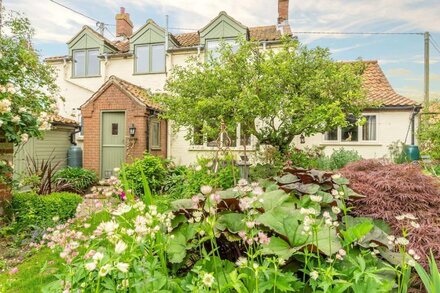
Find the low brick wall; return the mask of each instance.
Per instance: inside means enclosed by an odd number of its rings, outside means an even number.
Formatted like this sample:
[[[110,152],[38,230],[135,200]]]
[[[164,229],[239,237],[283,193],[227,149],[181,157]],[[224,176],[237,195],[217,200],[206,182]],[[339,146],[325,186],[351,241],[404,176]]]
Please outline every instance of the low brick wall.
[[[13,144],[11,143],[6,142],[5,136],[1,133],[0,134],[0,160],[12,161],[13,159]],[[6,184],[0,184],[0,215],[2,215],[4,211],[4,207],[7,202],[11,200],[11,192],[10,187],[5,185]]]

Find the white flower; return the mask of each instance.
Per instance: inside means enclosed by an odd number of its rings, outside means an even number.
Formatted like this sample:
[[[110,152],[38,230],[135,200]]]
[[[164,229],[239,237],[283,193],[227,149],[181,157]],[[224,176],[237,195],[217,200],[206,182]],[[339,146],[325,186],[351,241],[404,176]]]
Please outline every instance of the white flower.
[[[332,207],[332,211],[334,214],[338,214],[342,211],[341,210],[339,207],[335,206]]]
[[[208,287],[211,287],[215,281],[215,279],[213,275],[209,273],[204,273],[202,279],[203,284]]]
[[[239,186],[244,186],[248,185],[248,181],[247,180],[242,178],[242,179],[239,180],[238,183]]]
[[[418,222],[412,221],[410,223],[412,227],[416,228],[416,229],[420,228],[420,224],[416,223]]]
[[[96,263],[94,262],[88,262],[90,263],[86,263],[85,266],[85,267],[87,271],[92,271],[96,269]]]
[[[409,242],[406,238],[402,237],[400,237],[396,239],[397,244],[399,244],[403,246],[405,246],[409,244]]]
[[[116,264],[116,268],[121,272],[123,273],[127,273],[128,272],[129,264],[127,263],[120,262]]]
[[[333,196],[338,196],[339,194],[339,192],[337,190],[333,189],[332,188],[331,193]]]
[[[203,168],[199,165],[195,167],[196,172],[197,171],[201,171],[202,169]]]
[[[409,249],[408,252],[409,255],[414,255],[415,253],[416,252],[412,249]]]
[[[341,174],[334,174],[333,176],[332,174],[332,179],[337,179],[341,178]]]
[[[120,168],[117,168],[117,167],[112,170],[116,173],[118,173],[120,170]]]
[[[113,215],[120,216],[130,211],[131,210],[131,206],[127,205],[124,203],[122,203],[122,204],[118,206],[118,208],[114,211],[112,213]]]
[[[103,228],[105,232],[109,235],[112,235],[114,232],[119,226],[119,224],[113,221],[108,221],[110,222],[104,222],[103,224]]]
[[[25,133],[24,133],[21,135],[21,139],[22,143],[26,143],[29,139],[29,135]]]
[[[23,113],[27,112],[27,109],[24,107],[20,107],[18,111],[19,113]]]
[[[318,202],[318,203],[322,201],[322,196],[316,195],[311,195],[310,198],[312,201],[317,202]]]
[[[54,216],[52,219],[53,222],[58,222],[60,218],[58,217],[60,216]]]
[[[316,271],[312,271],[311,273],[310,271],[310,276],[313,280],[317,280],[319,276],[319,273]]]
[[[119,240],[115,246],[115,251],[117,254],[121,254],[127,249],[127,245],[121,240],[120,241]]]
[[[236,265],[240,267],[244,267],[247,266],[248,263],[247,258],[243,257],[239,257],[237,261],[236,260]]]
[[[19,123],[21,119],[20,118],[18,115],[16,115],[12,117],[11,122],[15,123]]]
[[[103,277],[107,275],[110,271],[111,269],[111,265],[109,264],[107,264],[102,267],[100,269],[98,275],[99,273],[99,276]]]
[[[412,267],[413,267],[417,264],[416,263],[414,259],[409,259],[407,262],[408,265]]]
[[[93,261],[94,260],[98,261],[103,259],[104,255],[100,252],[96,252],[93,257]]]
[[[202,194],[207,195],[211,193],[212,191],[212,187],[207,185],[204,185],[203,187],[202,185],[200,189]]]

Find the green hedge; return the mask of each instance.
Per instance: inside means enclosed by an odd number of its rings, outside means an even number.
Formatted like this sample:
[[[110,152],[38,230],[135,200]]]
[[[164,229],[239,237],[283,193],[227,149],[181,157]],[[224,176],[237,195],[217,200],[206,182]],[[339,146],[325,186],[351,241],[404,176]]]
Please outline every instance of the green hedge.
[[[76,194],[65,192],[53,193],[49,195],[38,195],[32,192],[22,193],[14,194],[12,199],[11,206],[12,211],[15,217],[16,225],[19,230],[43,228],[49,227],[55,225],[57,221],[53,221],[57,216],[59,222],[63,222],[75,216],[76,211],[78,204],[82,202],[82,197]]]

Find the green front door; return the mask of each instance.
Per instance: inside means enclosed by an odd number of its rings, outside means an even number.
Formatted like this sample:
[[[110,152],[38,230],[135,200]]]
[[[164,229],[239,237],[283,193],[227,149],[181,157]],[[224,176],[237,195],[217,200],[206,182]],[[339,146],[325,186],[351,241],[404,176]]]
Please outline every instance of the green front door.
[[[101,163],[101,178],[108,178],[114,174],[114,168],[119,168],[125,160],[125,112],[103,112],[102,115],[102,148],[101,152],[102,156]]]

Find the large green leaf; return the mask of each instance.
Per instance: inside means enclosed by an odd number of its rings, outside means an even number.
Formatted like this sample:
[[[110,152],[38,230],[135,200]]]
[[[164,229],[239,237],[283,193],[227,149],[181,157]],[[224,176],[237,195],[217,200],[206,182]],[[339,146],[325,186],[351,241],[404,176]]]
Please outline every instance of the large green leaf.
[[[289,184],[300,181],[298,177],[294,175],[289,173],[289,174],[280,177],[276,177],[274,178],[278,183],[283,184]]]
[[[289,214],[284,213],[281,209],[275,208],[270,211],[260,215],[256,221],[272,229],[277,233],[282,236],[288,239],[291,246],[296,247],[303,245],[307,241],[308,237],[301,234],[302,228],[300,222],[303,218],[299,211],[293,212]]]
[[[374,225],[371,220],[365,220],[365,221],[358,223],[357,224],[353,226],[348,226],[350,227],[346,230],[341,230],[340,232],[343,236],[345,245],[348,245],[356,241],[357,241],[368,234],[374,227]]]
[[[294,248],[290,246],[290,244],[284,240],[278,237],[274,236],[272,236],[269,243],[263,247],[263,254],[273,254],[279,256],[279,257],[287,260],[288,259],[300,248],[298,247]]]
[[[217,192],[220,196],[221,199],[225,199],[236,198],[239,196],[239,193],[235,191],[231,188],[232,189],[229,189]]]
[[[269,211],[273,209],[274,208],[278,207],[288,199],[289,199],[289,195],[282,190],[273,190],[275,191],[266,192],[259,196],[257,200],[262,201],[262,205],[265,211]]]
[[[196,235],[199,224],[195,223],[194,224],[184,223],[176,229],[171,233],[174,237],[167,249],[168,258],[171,263],[178,263],[182,262],[186,255],[187,250],[192,248],[194,246],[190,242],[194,237]]]
[[[328,256],[335,254],[338,250],[342,248],[341,242],[337,236],[336,230],[333,228],[329,229],[323,228],[318,231],[317,236],[317,247],[319,251]],[[316,241],[312,242],[308,243],[316,246]]]
[[[246,216],[244,214],[236,213],[227,213],[225,214],[221,214],[218,219],[216,228],[222,231],[226,230],[226,229],[233,233],[237,233],[237,232],[245,230],[245,220]]]
[[[171,202],[171,206],[173,210],[188,209],[193,209],[194,207],[194,202],[190,199],[179,199]]]

